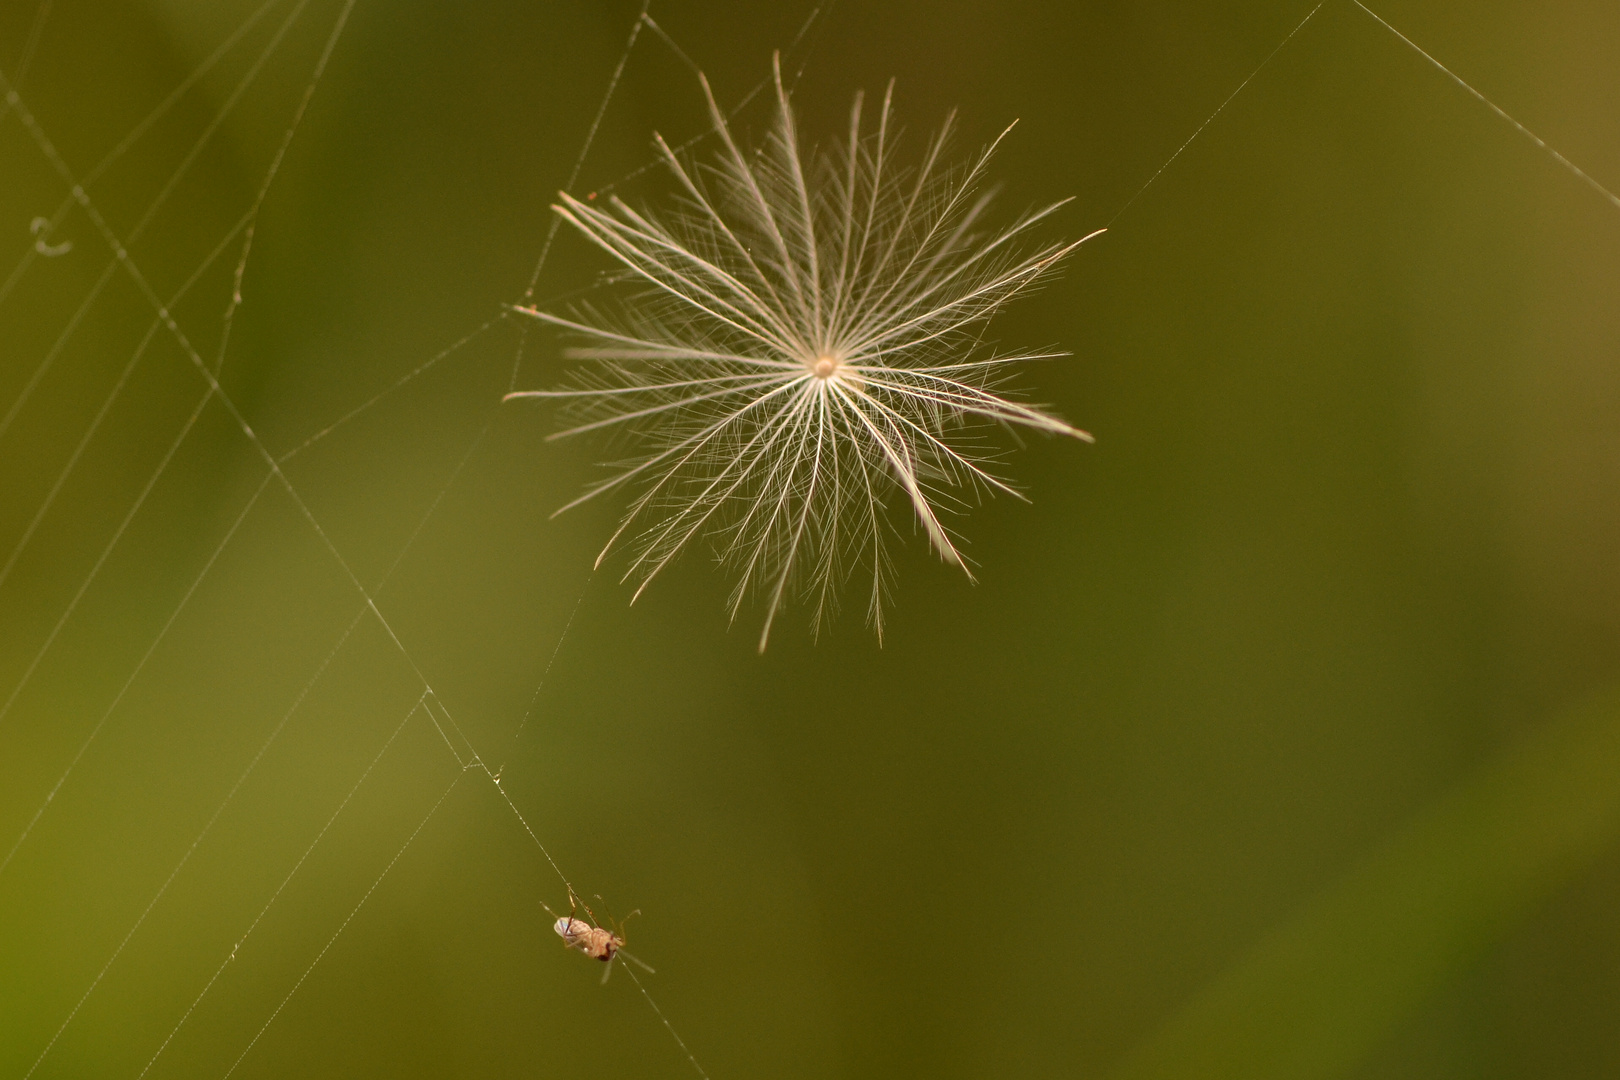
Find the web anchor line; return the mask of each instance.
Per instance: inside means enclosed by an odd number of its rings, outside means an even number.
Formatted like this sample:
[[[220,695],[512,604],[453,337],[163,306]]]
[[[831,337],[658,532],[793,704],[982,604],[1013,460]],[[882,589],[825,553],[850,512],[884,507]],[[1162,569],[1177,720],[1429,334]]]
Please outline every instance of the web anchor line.
[[[228,1080],[277,1017],[359,912],[465,775],[465,772],[458,772],[414,830],[321,949],[225,1073],[222,1080]]]
[[[424,706],[427,696],[423,693],[370,762],[243,933],[235,941],[230,952],[220,964],[145,1065],[136,1080],[144,1078],[224,972],[237,958],[239,951],[313,852],[416,712]],[[354,619],[310,685],[316,681],[364,616],[363,609]],[[420,830],[419,826],[411,835],[412,840]],[[399,858],[396,854],[389,867]]]
[[[1320,0],[1216,108],[1149,178],[1115,213],[1108,221],[1105,227],[1110,228],[1157,180],[1224,110],[1323,7],[1328,0]]]
[[[157,105],[86,173],[82,179],[83,186],[90,187],[199,81],[275,6],[285,0],[267,0],[230,34]],[[21,277],[40,254],[37,247],[31,246],[0,286],[0,305],[4,301]],[[68,195],[47,219],[48,227],[41,231],[49,234],[62,224],[74,204],[72,197]],[[0,113],[1,118],[10,108],[9,103]]]
[[[206,838],[299,708],[307,695],[359,623],[359,616],[349,625],[315,674],[304,686],[282,718],[261,744],[258,750],[193,840],[102,967],[25,1074],[22,1080],[28,1080],[46,1058],[92,994]]]
[[[84,741],[0,863],[0,872],[4,871],[30,834],[146,666],[213,565],[262,495],[270,480],[267,472],[252,495],[181,598],[158,633]],[[170,446],[170,458],[211,396],[205,394],[178,439]]]
[[[1360,1],[1350,0],[1356,6],[1399,39],[1517,131],[1573,175],[1585,183],[1618,209],[1620,209],[1620,197],[1603,185],[1486,96]]]
[[[14,566],[49,510],[103,421],[123,392],[129,380],[161,326],[160,321],[153,319],[117,381],[81,438],[27,527],[0,569],[0,587],[4,584]],[[171,297],[168,306],[172,309],[191,289],[247,223],[245,216],[215,247],[202,263]],[[61,620],[36,657],[35,664],[48,648],[94,577],[122,533],[121,528],[115,534]],[[18,691],[14,690],[0,711],[0,719],[3,719]],[[157,476],[154,476],[133,509],[137,510]],[[32,671],[32,664],[17,689],[24,685]],[[167,456],[158,474],[167,466]]]
[[[1570,160],[1497,104],[1359,0],[1349,1],[1507,123],[1566,170],[1620,210],[1620,197]],[[1108,228],[1130,208],[1203,132],[1325,5],[1328,0],[1321,0],[1284,37],[1125,203],[1109,219]]]
[[[298,21],[311,0],[298,0],[200,135],[123,240],[123,248],[134,244],[144,233],[194,163],[262,71],[270,57]],[[0,435],[5,431],[51,366],[113,275],[120,260],[116,253],[61,334],[60,334],[0,423]],[[133,132],[78,181],[48,222],[43,232],[48,234],[59,225],[72,205],[83,205],[78,193],[86,188],[136,140],[145,128],[170,108],[192,81],[188,79],[140,123]],[[0,303],[41,250],[36,242],[0,289]],[[10,91],[5,98],[8,109],[21,109],[19,90],[0,73],[0,80]],[[204,63],[211,66],[235,40],[235,34]],[[38,137],[37,124],[30,116],[24,117],[25,126]],[[248,20],[254,22],[269,10],[269,2]],[[250,236],[257,205],[247,213]],[[228,339],[230,316],[227,312],[226,335]],[[54,151],[54,146],[45,153],[48,159]]]

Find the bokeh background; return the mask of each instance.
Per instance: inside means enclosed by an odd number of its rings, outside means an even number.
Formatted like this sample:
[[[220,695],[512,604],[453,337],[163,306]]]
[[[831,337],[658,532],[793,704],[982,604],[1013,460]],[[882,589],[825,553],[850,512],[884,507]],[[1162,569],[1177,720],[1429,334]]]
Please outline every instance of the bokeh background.
[[[1035,440],[1015,458],[1033,505],[998,499],[964,522],[980,583],[940,567],[912,537],[883,647],[862,627],[858,602],[816,643],[796,610],[756,657],[754,611],[727,628],[726,581],[698,549],[639,600],[590,562],[616,519],[610,503],[547,519],[592,476],[603,445],[543,442],[554,418],[498,395],[559,378],[557,339],[498,316],[523,293],[563,185],[636,15],[636,3],[355,3],[261,208],[228,343],[223,325],[251,209],[343,7],[321,0],[15,0],[0,7],[0,69],[152,289],[175,319],[399,636],[407,662],[323,541],[124,270],[83,208],[68,207],[46,238],[73,248],[20,270],[0,310],[0,804],[0,1076],[693,1076],[636,985],[562,949],[543,908],[568,898],[514,808],[581,892],[631,921],[629,947],[659,969],[643,982],[711,1077],[1594,1077],[1620,1074],[1620,214],[1348,1],[1330,0],[1140,198],[1118,211],[1310,9],[1302,3],[838,2],[790,55],[807,132],[836,138],[851,94],[894,78],[912,147],[955,107],[967,152],[1019,119],[998,161],[1005,211],[1072,194],[1062,230],[1113,229],[996,325],[1005,340],[1074,350],[1029,375],[1041,398],[1099,437],[1094,447]],[[1377,10],[1598,178],[1620,184],[1620,9],[1613,4],[1388,0]],[[651,131],[684,140],[705,128],[695,78],[662,42],[641,36],[575,189],[595,191],[648,162]],[[808,4],[653,2],[652,15],[735,103],[811,14]],[[0,272],[11,273],[68,191],[37,138],[11,109],[0,120]],[[535,295],[588,285],[602,263],[563,236]],[[669,188],[649,172],[619,190],[655,204]],[[468,756],[502,770],[510,807]]]

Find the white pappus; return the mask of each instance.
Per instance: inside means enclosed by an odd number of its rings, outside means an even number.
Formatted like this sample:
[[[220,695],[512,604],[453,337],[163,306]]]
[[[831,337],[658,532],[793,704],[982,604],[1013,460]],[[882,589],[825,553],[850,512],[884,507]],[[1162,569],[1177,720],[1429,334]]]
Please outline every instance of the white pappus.
[[[1028,213],[997,229],[984,226],[991,195],[980,189],[999,138],[968,163],[950,168],[944,160],[953,125],[949,118],[914,166],[897,162],[892,81],[872,124],[857,94],[845,138],[828,151],[805,152],[777,60],[775,123],[757,152],[740,148],[705,79],[702,83],[720,150],[713,161],[694,162],[656,143],[681,192],[674,209],[659,214],[610,197],[602,206],[564,194],[554,211],[615,261],[621,289],[606,305],[582,303],[565,313],[518,309],[575,337],[564,357],[588,362],[563,389],[517,392],[508,397],[566,398],[578,422],[555,438],[604,429],[625,430],[635,454],[562,510],[618,488],[634,491],[625,517],[597,560],[624,542],[639,592],[696,536],[710,536],[738,577],[730,602],[733,619],[750,593],[766,601],[761,651],[783,601],[798,593],[813,601],[815,627],[835,609],[838,587],[859,567],[870,583],[868,618],[881,638],[888,573],[889,503],[904,502],[940,557],[972,574],[943,516],[984,492],[1018,493],[995,469],[997,452],[974,428],[996,424],[1091,440],[1088,434],[1003,392],[1012,365],[1067,353],[998,350],[984,335],[996,310],[1040,281],[1083,242],[1034,242],[1031,235],[1063,202]]]

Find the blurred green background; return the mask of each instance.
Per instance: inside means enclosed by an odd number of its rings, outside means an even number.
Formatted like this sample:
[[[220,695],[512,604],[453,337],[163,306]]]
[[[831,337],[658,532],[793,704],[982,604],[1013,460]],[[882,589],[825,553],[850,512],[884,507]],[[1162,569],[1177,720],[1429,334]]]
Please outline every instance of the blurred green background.
[[[1013,463],[1034,505],[999,499],[967,520],[976,587],[909,544],[885,646],[861,628],[857,602],[818,643],[792,611],[759,659],[752,620],[727,630],[724,580],[697,549],[640,600],[589,564],[617,517],[610,503],[546,520],[593,475],[601,444],[547,444],[543,409],[496,405],[520,351],[519,326],[500,320],[320,439],[304,443],[521,298],[563,184],[636,15],[635,3],[356,3],[262,208],[228,346],[221,346],[240,233],[342,7],[330,0],[75,0],[0,5],[0,65],[75,179],[139,133],[85,188],[156,294],[172,304],[185,337],[221,382],[406,646],[409,663],[170,333],[152,332],[152,309],[80,208],[49,232],[73,250],[26,266],[0,304],[0,456],[0,854],[28,831],[0,873],[0,1076],[682,1076],[692,1071],[633,984],[563,950],[540,903],[566,905],[565,889],[485,774],[458,766],[472,744],[576,887],[632,920],[629,947],[659,969],[645,984],[711,1076],[1567,1077],[1620,1075],[1620,214],[1349,3],[1332,0],[1064,276],[997,323],[1002,339],[1074,350],[1028,378],[1096,447],[1034,441]],[[1020,119],[998,162],[1005,211],[1073,194],[1060,226],[1072,237],[1106,223],[1307,12],[1308,4],[839,2],[813,30],[797,95],[808,132],[835,139],[852,93],[894,77],[913,148],[955,106],[969,150]],[[1595,176],[1620,183],[1620,7],[1390,0],[1378,10]],[[705,127],[695,80],[657,39],[642,36],[576,188],[595,190],[647,162],[652,130],[683,140]],[[653,16],[735,102],[810,14],[807,4],[653,2]],[[0,118],[0,273],[10,274],[67,188],[16,111]],[[540,298],[587,284],[601,263],[564,236],[539,282]],[[559,377],[557,339],[537,329],[521,341],[521,387]],[[241,36],[148,128],[138,124],[235,33]],[[668,185],[649,173],[622,190],[656,204]],[[436,723],[418,705],[424,677],[437,693]]]

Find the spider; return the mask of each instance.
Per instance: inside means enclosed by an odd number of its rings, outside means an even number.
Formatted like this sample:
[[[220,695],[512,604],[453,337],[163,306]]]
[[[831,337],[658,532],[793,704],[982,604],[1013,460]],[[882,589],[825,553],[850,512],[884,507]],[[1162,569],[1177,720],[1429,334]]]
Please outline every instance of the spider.
[[[560,917],[541,900],[542,907],[556,918],[553,928],[566,946],[606,964],[601,981],[604,985],[611,974],[614,959],[621,954],[650,973],[655,973],[653,968],[622,948],[626,942],[623,934],[624,922],[640,913],[638,909],[629,913],[624,920],[611,920],[613,930],[599,925],[593,911],[569,888],[570,916]],[[574,914],[582,906],[591,922],[576,918]]]

